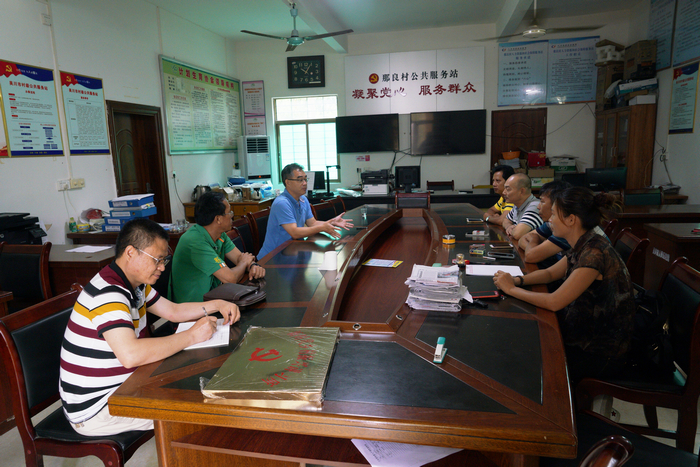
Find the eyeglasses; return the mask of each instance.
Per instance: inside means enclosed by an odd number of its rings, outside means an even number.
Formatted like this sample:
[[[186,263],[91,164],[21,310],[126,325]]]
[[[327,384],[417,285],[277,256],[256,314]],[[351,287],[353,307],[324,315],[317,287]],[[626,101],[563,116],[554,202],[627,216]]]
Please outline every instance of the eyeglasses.
[[[163,258],[157,258],[146,252],[142,250],[137,248],[138,251],[148,256],[154,260],[156,268],[162,264],[165,267],[172,259],[172,255],[168,255]]]
[[[295,179],[291,178],[289,178],[286,180],[295,181],[301,183],[308,183],[308,177],[300,177]]]
[[[234,212],[232,211],[230,211],[230,212],[222,214],[222,216],[227,217],[233,218],[232,217],[234,216]]]

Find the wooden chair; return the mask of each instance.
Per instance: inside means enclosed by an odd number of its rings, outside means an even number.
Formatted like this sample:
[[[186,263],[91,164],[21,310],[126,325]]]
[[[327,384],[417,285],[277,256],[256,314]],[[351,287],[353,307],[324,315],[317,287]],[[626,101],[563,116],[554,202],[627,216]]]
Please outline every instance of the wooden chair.
[[[327,221],[331,219],[336,216],[335,209],[331,203],[326,201],[313,205],[311,205],[312,211],[316,219],[320,221]]]
[[[256,212],[250,212],[245,215],[249,217],[252,228],[254,245],[253,254],[257,255],[264,243],[270,211],[270,208],[269,208]]]
[[[246,216],[241,217],[232,222],[232,230],[235,230],[238,234],[242,244],[243,248],[238,247],[244,252],[254,253],[254,249],[255,243],[253,235],[253,229],[250,218]]]
[[[328,201],[333,205],[335,212],[336,216],[341,214],[342,213],[346,212],[346,209],[345,204],[342,198],[343,197],[338,196]]]
[[[604,232],[612,242],[612,235],[614,232],[619,222],[617,218],[613,218],[609,220],[602,226]]]
[[[677,448],[692,452],[696,435],[698,411],[698,401],[700,394],[700,272],[687,265],[687,258],[681,257],[674,261],[662,277],[660,291],[664,293],[669,302],[669,314],[668,329],[675,363],[687,377],[684,385],[677,384],[672,375],[664,376],[647,369],[632,371],[626,371],[614,379],[601,380],[586,378],[576,388],[579,409],[590,409],[594,398],[599,395],[606,395],[622,400],[643,405],[648,426],[622,425],[640,434],[675,439]],[[678,421],[675,431],[659,429],[656,411],[656,407],[665,407],[678,411]]]
[[[454,179],[449,181],[426,181],[428,191],[454,191]]]
[[[592,467],[596,466],[619,467],[626,463],[632,456],[634,452],[634,448],[632,444],[628,439],[621,435],[611,435],[601,440],[592,446],[581,462],[579,467]]]
[[[239,251],[245,252],[245,245],[243,240],[238,230],[234,228],[227,232],[227,235],[234,244]],[[228,265],[228,258],[227,260],[226,259]]]
[[[123,466],[138,448],[153,436],[153,431],[133,431],[110,437],[86,437],[75,432],[67,420],[61,406],[35,425],[31,417],[45,409],[59,399],[59,371],[61,348],[64,332],[74,305],[80,292],[80,286],[73,286],[72,290],[11,315],[0,319],[0,353],[10,381],[12,403],[15,420],[24,448],[26,466],[43,466],[43,455],[71,458],[79,458],[93,455],[101,459],[106,466]]]
[[[625,227],[618,234],[614,242],[614,249],[618,252],[625,263],[634,283],[639,284],[643,283],[645,252],[650,242],[648,238],[640,239],[631,232],[631,227]]]
[[[12,313],[52,297],[51,286],[49,276],[49,258],[51,247],[50,241],[42,245],[8,244],[3,241],[0,245],[0,290],[13,293],[13,300],[7,302],[8,313]]]
[[[395,203],[396,209],[411,208],[415,208],[430,209],[430,193],[405,193],[397,192],[395,195]]]

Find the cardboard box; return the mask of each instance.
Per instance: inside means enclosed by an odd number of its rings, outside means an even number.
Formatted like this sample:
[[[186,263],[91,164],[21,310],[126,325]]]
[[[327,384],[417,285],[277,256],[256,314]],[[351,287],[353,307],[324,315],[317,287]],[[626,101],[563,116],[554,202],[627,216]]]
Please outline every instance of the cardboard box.
[[[639,95],[634,97],[629,101],[629,105],[653,104],[657,103],[656,102],[656,95],[654,94],[647,94],[645,95]]]
[[[550,166],[555,169],[562,167],[576,167],[576,161],[574,158],[564,157],[554,157],[550,159]]]
[[[533,151],[528,153],[528,157],[527,159],[528,163],[528,167],[540,167],[546,165],[546,153],[544,152]]]
[[[536,178],[531,178],[531,187],[534,188],[540,188],[545,184],[553,181],[555,179],[552,177],[534,177]]]
[[[644,79],[655,76],[656,52],[656,40],[644,40],[635,43],[625,49],[624,70],[623,80],[634,79]]]
[[[605,92],[612,83],[623,78],[624,64],[623,62],[617,62],[615,63],[610,63],[603,66],[599,66],[597,69],[596,104],[596,111],[601,111],[612,107],[612,100],[604,97]]]
[[[115,208],[137,207],[145,205],[154,202],[154,194],[139,194],[135,195],[130,195],[119,197],[108,201],[110,207]]]
[[[527,171],[530,178],[554,178],[554,169],[547,167],[543,167],[541,168],[531,168]]]

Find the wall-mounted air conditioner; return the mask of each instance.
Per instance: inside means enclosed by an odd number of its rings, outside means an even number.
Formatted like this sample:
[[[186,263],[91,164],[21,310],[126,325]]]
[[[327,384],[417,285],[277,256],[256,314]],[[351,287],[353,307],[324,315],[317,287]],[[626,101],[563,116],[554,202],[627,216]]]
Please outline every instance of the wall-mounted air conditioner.
[[[238,153],[239,165],[242,176],[249,180],[262,179],[271,179],[270,138],[266,135],[247,135],[239,137],[238,146]]]

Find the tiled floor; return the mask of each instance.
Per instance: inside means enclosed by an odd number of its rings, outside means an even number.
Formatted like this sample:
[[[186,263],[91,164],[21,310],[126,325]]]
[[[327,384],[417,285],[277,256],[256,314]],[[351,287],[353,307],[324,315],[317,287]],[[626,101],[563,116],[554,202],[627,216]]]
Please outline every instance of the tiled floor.
[[[0,436],[0,455],[2,465],[8,467],[21,467],[25,465],[21,440],[16,429],[14,429],[4,435]],[[127,467],[157,467],[158,463],[155,448],[155,440],[151,439],[139,449],[127,464]],[[103,463],[99,459],[92,457],[77,459],[69,459],[50,457],[44,457],[45,467],[103,467]],[[641,407],[615,400],[612,405],[621,415],[620,422],[640,424],[644,422],[644,416]],[[676,422],[676,415],[675,411],[659,409],[659,422],[662,427],[673,428]],[[696,436],[695,453],[700,445],[700,435]],[[673,441],[660,439],[659,441],[672,445]],[[57,404],[48,409],[52,411],[58,406]]]

